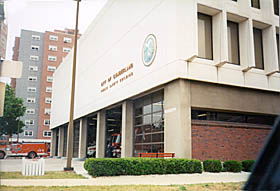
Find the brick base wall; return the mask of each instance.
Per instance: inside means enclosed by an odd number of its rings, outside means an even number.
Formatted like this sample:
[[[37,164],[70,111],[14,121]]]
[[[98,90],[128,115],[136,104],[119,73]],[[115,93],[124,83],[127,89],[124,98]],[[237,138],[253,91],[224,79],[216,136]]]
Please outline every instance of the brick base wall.
[[[271,130],[271,128],[267,126],[262,127],[260,126],[256,127],[248,126],[247,124],[243,126],[237,124],[236,126],[231,123],[226,125],[218,122],[213,123],[201,122],[192,122],[192,158],[201,160],[212,159],[218,159],[223,161],[228,160],[237,160],[256,159],[257,155],[261,150],[266,139]]]

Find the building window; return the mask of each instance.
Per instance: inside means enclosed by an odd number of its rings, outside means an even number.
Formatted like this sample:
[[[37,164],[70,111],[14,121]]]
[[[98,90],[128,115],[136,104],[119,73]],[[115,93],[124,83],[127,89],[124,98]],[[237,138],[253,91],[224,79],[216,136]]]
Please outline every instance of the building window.
[[[192,109],[191,112],[191,116],[192,120],[198,120],[217,121],[229,122],[240,123],[247,123],[265,125],[273,125],[276,118],[276,116],[270,115],[264,115],[248,114],[236,113],[226,112],[212,111]]]
[[[33,135],[33,131],[31,130],[25,130],[24,132],[24,136],[32,137]]]
[[[138,156],[138,153],[147,152],[164,152],[164,121],[163,98],[163,91],[160,91],[136,100],[134,102],[134,156]]]
[[[72,39],[67,37],[64,37],[64,43],[72,43]]]
[[[277,47],[278,60],[279,68],[279,72],[280,70],[280,66],[279,53],[279,34],[277,33],[276,35]]]
[[[46,91],[47,93],[51,93],[52,91],[52,87],[46,87]]]
[[[50,115],[51,113],[51,109],[49,108],[45,108],[44,113],[46,115]]]
[[[57,51],[57,46],[49,45],[49,46],[48,50],[53,51]]]
[[[36,87],[28,87],[27,90],[29,92],[36,92]]]
[[[48,66],[47,71],[53,72],[57,69],[56,68],[55,66]]]
[[[274,2],[274,14],[279,16],[279,0],[273,0]]]
[[[38,35],[32,35],[32,40],[40,40],[40,36]]]
[[[46,137],[51,137],[51,131],[43,131],[43,136]]]
[[[255,58],[256,68],[260,69],[264,69],[263,51],[263,47],[262,34],[262,30],[257,28],[253,28],[254,38],[254,48]]]
[[[25,120],[25,125],[34,125],[34,120]]]
[[[52,103],[52,99],[50,98],[45,98],[45,103],[51,104]]]
[[[31,45],[31,49],[34,50],[39,50],[39,46],[35,45]]]
[[[52,35],[50,35],[49,38],[49,40],[56,41],[58,41],[58,36]]]
[[[67,52],[67,53],[71,51],[71,48],[67,48],[63,47],[63,52]]]
[[[51,76],[47,76],[47,82],[53,82],[53,77]]]
[[[38,66],[29,66],[29,70],[32,71],[38,71]]]
[[[44,121],[44,125],[47,126],[51,125],[50,124],[50,120],[49,119],[45,119]]]
[[[48,60],[51,61],[56,61],[57,59],[57,57],[55,56],[48,56]]]
[[[26,109],[26,114],[35,114],[35,109]]]
[[[39,56],[37,56],[31,55],[30,58],[30,60],[35,61],[39,61]]]
[[[37,77],[35,76],[29,76],[28,79],[28,81],[37,81]]]
[[[240,61],[239,44],[239,24],[234,22],[229,21],[227,22],[228,40],[228,51],[229,61],[230,63],[240,65]]]
[[[260,0],[251,0],[251,6],[255,8],[260,9]]]
[[[36,102],[36,98],[27,98],[27,103],[35,103]]]
[[[212,18],[211,16],[200,13],[198,13],[198,56],[202,58],[213,60],[213,52],[212,35]]]

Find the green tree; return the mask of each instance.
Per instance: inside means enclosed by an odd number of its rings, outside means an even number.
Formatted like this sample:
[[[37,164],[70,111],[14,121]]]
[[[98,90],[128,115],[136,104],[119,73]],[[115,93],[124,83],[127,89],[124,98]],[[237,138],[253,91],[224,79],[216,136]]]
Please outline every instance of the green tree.
[[[0,136],[4,134],[7,135],[11,136],[18,133],[18,125],[19,127],[19,133],[23,132],[22,128],[25,126],[23,122],[21,120],[20,122],[20,117],[24,115],[26,108],[23,104],[23,99],[19,98],[16,97],[14,89],[11,86],[7,85],[6,88],[5,93],[4,112],[3,117],[0,117]]]

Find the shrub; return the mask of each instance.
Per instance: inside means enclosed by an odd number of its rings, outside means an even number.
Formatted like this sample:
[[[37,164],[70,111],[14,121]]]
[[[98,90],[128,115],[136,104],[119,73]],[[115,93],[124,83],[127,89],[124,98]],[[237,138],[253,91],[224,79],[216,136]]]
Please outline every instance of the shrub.
[[[137,175],[160,174],[169,174],[190,173],[202,173],[202,168],[200,160],[178,159],[173,159],[151,158],[105,158],[99,159],[91,158],[86,160],[83,167],[87,170],[90,175],[95,176],[107,176],[130,175]]]
[[[238,161],[233,160],[229,160],[224,162],[224,167],[226,171],[231,172],[241,172],[242,168],[242,163]]]
[[[222,170],[222,164],[220,160],[205,160],[204,162],[203,160],[203,165],[204,171],[209,172],[221,172]]]
[[[243,160],[242,163],[242,170],[246,172],[251,172],[253,166],[256,161],[254,160]]]

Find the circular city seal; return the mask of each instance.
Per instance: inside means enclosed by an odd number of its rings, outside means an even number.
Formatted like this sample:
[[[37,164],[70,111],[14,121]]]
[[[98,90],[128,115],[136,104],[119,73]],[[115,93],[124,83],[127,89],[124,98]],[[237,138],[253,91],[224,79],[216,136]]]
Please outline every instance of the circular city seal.
[[[153,34],[149,34],[146,38],[144,42],[142,53],[142,59],[145,66],[150,66],[153,62],[155,58],[157,49],[157,43],[156,38]]]

